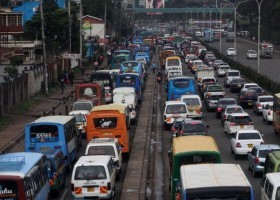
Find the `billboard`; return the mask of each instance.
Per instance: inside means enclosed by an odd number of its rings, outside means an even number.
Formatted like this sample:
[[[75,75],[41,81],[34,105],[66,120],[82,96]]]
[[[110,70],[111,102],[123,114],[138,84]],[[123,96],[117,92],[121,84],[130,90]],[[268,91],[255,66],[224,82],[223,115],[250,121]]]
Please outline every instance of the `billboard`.
[[[164,8],[165,6],[165,0],[146,0],[146,8]]]

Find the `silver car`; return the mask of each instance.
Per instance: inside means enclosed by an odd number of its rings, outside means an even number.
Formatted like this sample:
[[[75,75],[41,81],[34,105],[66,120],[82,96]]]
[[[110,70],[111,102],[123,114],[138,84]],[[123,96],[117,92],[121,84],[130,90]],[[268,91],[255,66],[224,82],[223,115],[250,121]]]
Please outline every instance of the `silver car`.
[[[257,52],[254,50],[248,50],[246,54],[246,58],[249,59],[257,59]]]
[[[257,174],[258,173],[263,173],[266,156],[269,153],[276,150],[280,150],[280,146],[275,144],[262,144],[260,145],[255,145],[251,151],[251,152],[248,153],[248,169],[251,170],[252,170],[254,178]]]

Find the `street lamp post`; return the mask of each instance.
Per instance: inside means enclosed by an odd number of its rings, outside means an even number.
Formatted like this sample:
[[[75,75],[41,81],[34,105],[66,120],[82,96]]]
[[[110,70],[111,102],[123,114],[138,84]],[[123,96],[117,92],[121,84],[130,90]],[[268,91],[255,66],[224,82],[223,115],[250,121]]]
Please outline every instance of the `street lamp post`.
[[[257,72],[260,73],[260,47],[259,49],[260,43],[260,20],[261,16],[260,15],[261,9],[261,5],[263,1],[263,0],[260,1],[260,2],[257,0],[256,1],[258,5],[258,45],[257,43],[258,47],[257,45],[258,50],[257,67]]]
[[[236,51],[237,53],[236,44],[236,34],[237,36],[236,31],[236,17],[237,9],[240,4],[248,1],[249,0],[245,0],[240,2],[235,6],[234,4],[227,0],[222,0],[232,5],[234,9],[234,31],[235,35],[234,40],[234,48]],[[234,60],[236,60],[236,55],[234,55]]]

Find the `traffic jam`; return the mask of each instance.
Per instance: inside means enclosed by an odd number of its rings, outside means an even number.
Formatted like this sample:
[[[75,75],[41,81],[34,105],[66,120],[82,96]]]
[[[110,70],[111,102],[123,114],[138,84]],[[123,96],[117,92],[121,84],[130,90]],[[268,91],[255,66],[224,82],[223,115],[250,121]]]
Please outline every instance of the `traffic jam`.
[[[255,128],[252,114],[262,118],[264,125],[273,126],[275,134],[279,132],[279,125],[277,113],[279,98],[279,94],[271,95],[264,90],[261,86],[246,79],[239,70],[233,69],[223,60],[216,58],[214,53],[201,44],[203,39],[201,35],[177,32],[179,33],[159,39],[162,50],[159,54],[160,65],[165,74],[165,83],[166,99],[163,112],[163,123],[164,135],[170,133],[171,148],[168,152],[169,168],[170,172],[169,179],[170,199],[277,199],[279,183],[277,167],[279,163],[280,147],[277,143],[273,144],[266,144],[263,138],[264,134]],[[223,128],[223,131],[228,138],[230,151],[233,157],[238,160],[247,160],[247,166],[253,177],[260,177],[260,196],[254,196],[254,190],[243,170],[238,164],[223,163],[221,153],[224,149],[219,149],[217,143],[211,133],[218,129],[207,124],[209,114],[218,120]],[[225,55],[232,58],[237,54],[228,50]],[[252,52],[248,49],[247,59],[257,59],[252,56]],[[203,112],[209,113],[205,119]],[[249,113],[248,109],[254,111]]]

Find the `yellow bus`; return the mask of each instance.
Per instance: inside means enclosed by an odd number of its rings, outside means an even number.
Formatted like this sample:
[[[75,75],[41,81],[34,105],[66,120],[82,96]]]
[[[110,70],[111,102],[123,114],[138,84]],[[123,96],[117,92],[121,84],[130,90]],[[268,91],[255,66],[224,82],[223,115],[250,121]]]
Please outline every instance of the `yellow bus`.
[[[128,109],[127,105],[115,104],[105,105],[95,106],[87,116],[87,125],[86,129],[87,135],[87,140],[88,142],[95,138],[117,138],[119,143],[122,148],[122,152],[127,153],[129,152],[129,135],[128,131],[129,115],[127,115]]]
[[[185,136],[173,138],[172,147],[171,151],[168,152],[169,156],[170,168],[171,193],[172,197],[171,199],[176,199],[176,196],[180,195],[180,192],[176,190],[178,184],[180,179],[180,167],[183,165],[195,164],[210,163],[221,163],[221,156],[218,147],[214,138],[209,136],[200,136],[197,135],[193,136]]]

